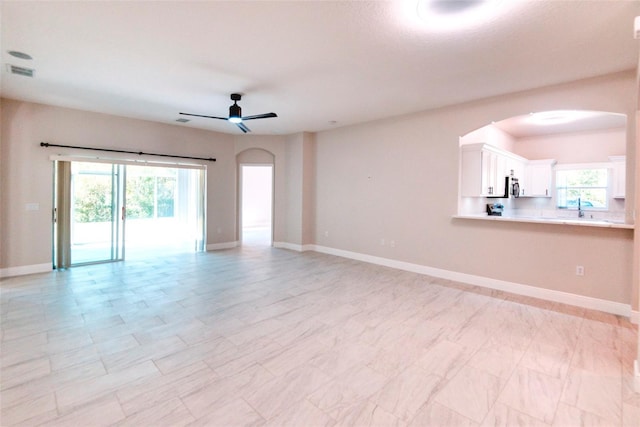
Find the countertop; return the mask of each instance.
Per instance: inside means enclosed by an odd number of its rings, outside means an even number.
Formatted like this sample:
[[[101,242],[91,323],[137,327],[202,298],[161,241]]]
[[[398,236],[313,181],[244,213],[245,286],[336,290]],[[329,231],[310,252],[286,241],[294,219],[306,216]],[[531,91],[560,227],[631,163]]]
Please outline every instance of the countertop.
[[[489,216],[484,214],[482,215],[454,215],[453,218],[505,222],[518,222],[529,223],[550,224],[593,227],[629,229],[633,229],[635,228],[633,224],[627,224],[620,222],[613,222],[608,220],[568,218],[543,218],[529,217],[507,216]]]

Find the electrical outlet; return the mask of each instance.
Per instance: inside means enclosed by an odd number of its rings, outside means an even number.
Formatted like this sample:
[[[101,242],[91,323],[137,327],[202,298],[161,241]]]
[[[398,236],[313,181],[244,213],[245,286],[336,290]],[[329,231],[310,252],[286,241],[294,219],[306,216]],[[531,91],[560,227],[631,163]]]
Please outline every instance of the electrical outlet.
[[[385,239],[383,238],[381,239],[380,240],[380,245],[383,246],[385,245]]]
[[[329,237],[329,231],[325,231],[324,234],[325,237]]]
[[[584,267],[582,266],[576,266],[576,275],[579,276],[584,276]]]
[[[393,240],[390,241],[390,246],[391,248],[395,248],[395,241]]]

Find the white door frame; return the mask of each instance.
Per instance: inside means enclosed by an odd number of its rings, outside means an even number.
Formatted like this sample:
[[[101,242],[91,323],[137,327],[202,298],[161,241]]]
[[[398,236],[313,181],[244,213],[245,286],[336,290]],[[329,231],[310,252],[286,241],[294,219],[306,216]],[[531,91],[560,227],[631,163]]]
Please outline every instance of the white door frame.
[[[274,240],[275,193],[275,165],[272,163],[239,163],[239,179],[238,216],[239,232],[238,234],[240,247],[243,243],[243,231],[244,227],[243,220],[243,203],[244,181],[244,176],[243,172],[245,167],[271,167],[271,201],[270,199],[271,207],[270,232],[270,241],[269,246],[273,246]]]

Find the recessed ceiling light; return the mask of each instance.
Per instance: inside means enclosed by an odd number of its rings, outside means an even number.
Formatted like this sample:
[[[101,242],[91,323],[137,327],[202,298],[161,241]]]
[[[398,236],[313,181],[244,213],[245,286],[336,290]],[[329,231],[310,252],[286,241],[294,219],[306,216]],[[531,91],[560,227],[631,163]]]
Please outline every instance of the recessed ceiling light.
[[[7,52],[10,54],[8,55],[10,55],[17,58],[26,60],[30,60],[34,59],[30,55],[23,52],[11,50]]]

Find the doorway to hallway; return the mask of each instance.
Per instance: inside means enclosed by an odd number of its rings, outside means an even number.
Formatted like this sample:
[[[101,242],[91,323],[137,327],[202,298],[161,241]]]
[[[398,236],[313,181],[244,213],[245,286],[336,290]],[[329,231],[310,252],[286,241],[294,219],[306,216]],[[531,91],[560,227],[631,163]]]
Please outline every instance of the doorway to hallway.
[[[273,165],[266,165],[244,164],[241,168],[241,243],[245,246],[272,246],[273,227],[272,225],[273,211]]]

